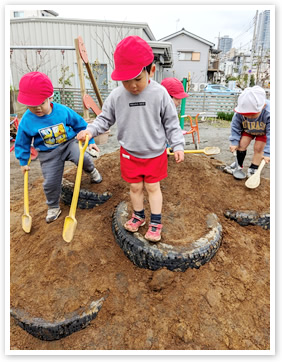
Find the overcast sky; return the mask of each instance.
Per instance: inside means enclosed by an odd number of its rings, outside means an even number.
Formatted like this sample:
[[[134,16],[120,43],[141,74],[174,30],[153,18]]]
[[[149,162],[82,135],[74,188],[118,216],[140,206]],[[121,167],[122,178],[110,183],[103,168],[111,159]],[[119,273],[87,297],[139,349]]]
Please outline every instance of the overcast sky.
[[[264,11],[268,6],[258,5],[175,5],[147,5],[84,5],[52,6],[48,7],[58,12],[60,17],[88,19],[111,20],[141,22],[147,22],[154,35],[157,40],[162,38],[184,28],[188,31],[213,43],[214,43],[216,48],[218,44],[218,36],[229,35],[233,40],[233,46],[237,48],[249,48],[253,35],[255,10]]]
[[[92,1],[92,5],[71,5],[71,1],[67,1],[67,5],[55,5],[51,2],[47,5],[13,5],[13,9],[18,10],[29,7],[52,10],[56,11],[60,17],[67,18],[101,20],[110,20],[147,23],[156,39],[158,40],[184,28],[188,31],[213,43],[218,47],[218,38],[227,35],[233,39],[233,47],[244,49],[250,49],[253,35],[254,25],[254,18],[257,10],[262,11],[270,8],[270,5],[227,5],[209,5],[209,1],[204,5],[172,5],[162,0],[162,4],[154,5],[150,5],[143,1],[138,1],[139,5],[133,5],[129,3],[122,5],[117,3],[125,1],[112,1],[111,4],[99,5]],[[108,3],[104,0],[103,4]]]

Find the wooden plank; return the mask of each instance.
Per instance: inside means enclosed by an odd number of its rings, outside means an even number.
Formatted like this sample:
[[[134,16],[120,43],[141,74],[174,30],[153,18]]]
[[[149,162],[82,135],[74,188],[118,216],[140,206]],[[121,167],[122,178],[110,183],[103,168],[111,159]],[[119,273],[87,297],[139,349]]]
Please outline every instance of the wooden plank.
[[[78,39],[74,39],[75,47],[76,51],[76,55],[78,67],[78,71],[80,82],[81,98],[83,109],[83,118],[87,121],[91,120],[90,119],[89,115],[89,111],[83,104],[83,97],[86,93],[85,82],[83,68],[83,63],[80,54],[78,44]]]

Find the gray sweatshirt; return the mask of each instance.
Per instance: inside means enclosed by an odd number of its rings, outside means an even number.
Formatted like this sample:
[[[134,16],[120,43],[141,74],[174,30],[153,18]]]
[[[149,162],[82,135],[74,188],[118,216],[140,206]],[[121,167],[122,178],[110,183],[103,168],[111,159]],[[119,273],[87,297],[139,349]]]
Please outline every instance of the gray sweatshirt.
[[[122,86],[115,88],[110,94],[104,103],[102,111],[95,120],[86,127],[94,137],[105,132],[117,121],[117,138],[121,146],[129,153],[138,158],[153,158],[162,154],[167,146],[167,139],[171,148],[175,151],[184,149],[184,137],[180,126],[176,108],[166,89],[155,81],[151,80],[147,87],[139,95],[134,95],[129,92]]]

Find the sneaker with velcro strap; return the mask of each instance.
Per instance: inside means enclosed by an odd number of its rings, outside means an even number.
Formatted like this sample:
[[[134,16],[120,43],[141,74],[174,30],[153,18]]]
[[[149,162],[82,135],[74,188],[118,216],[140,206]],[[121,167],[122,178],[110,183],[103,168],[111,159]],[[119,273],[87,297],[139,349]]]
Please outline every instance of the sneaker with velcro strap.
[[[94,168],[90,174],[90,177],[91,183],[95,183],[97,184],[102,182],[102,177],[98,170],[96,169],[98,168]]]
[[[134,213],[133,212],[131,219],[127,221],[124,225],[124,228],[128,231],[133,232],[137,232],[139,228],[139,227],[144,226],[146,222],[145,219],[140,217]]]
[[[248,178],[255,174],[257,171],[258,170],[250,167],[249,167],[247,172],[247,176]]]
[[[49,208],[47,212],[46,221],[48,223],[50,223],[54,221],[59,217],[61,213],[61,209],[58,207],[56,208]]]
[[[233,173],[236,169],[236,162],[234,162],[230,165],[228,165],[222,170],[225,172],[230,174],[234,174]]]

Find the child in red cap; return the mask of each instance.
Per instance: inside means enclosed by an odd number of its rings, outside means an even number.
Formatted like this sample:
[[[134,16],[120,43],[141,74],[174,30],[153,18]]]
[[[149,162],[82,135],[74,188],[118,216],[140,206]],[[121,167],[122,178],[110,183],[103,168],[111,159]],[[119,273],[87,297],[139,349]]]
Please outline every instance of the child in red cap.
[[[92,125],[88,125],[87,130],[78,133],[78,139],[84,140],[86,135],[93,137],[103,133],[117,121],[117,137],[120,144],[120,164],[122,178],[130,184],[130,193],[133,210],[132,218],[123,225],[129,232],[135,232],[145,224],[145,217],[143,199],[144,187],[148,192],[151,215],[149,228],[145,236],[146,239],[155,242],[160,241],[162,226],[161,222],[162,200],[162,193],[160,187],[160,181],[167,176],[167,162],[166,139],[168,139],[174,152],[176,163],[184,161],[184,139],[174,104],[164,87],[149,78],[154,75],[155,69],[153,51],[146,41],[137,36],[129,36],[122,40],[117,46],[114,54],[115,68],[112,74],[112,80],[122,81],[123,86],[114,89],[104,103],[101,113]]]
[[[39,152],[39,158],[44,180],[43,187],[47,201],[48,209],[46,222],[49,223],[57,219],[61,213],[59,202],[61,191],[61,185],[65,161],[71,161],[78,165],[80,151],[77,142],[75,138],[78,132],[87,127],[87,122],[78,114],[66,106],[52,102],[53,98],[53,86],[51,81],[48,76],[40,72],[31,72],[24,75],[21,79],[19,85],[19,89],[18,102],[27,106],[27,110],[20,121],[15,143],[15,154],[20,163],[21,168],[23,173],[30,169],[28,165],[32,140],[35,147]],[[102,177],[94,166],[92,159],[87,153],[84,157],[83,169],[90,174],[91,182],[98,183],[102,181]],[[94,140],[90,140],[94,148],[98,151],[98,147],[94,145]]]
[[[182,85],[181,81],[176,78],[171,77],[165,78],[164,78],[160,84],[166,88],[174,103],[176,107],[179,107],[182,99],[187,97],[189,96],[184,90],[183,83]]]
[[[235,113],[231,121],[230,149],[231,152],[237,151],[238,168],[242,169],[247,150],[247,148],[253,139],[255,139],[254,146],[254,153],[250,167],[248,168],[247,177],[251,176],[256,172],[263,157],[266,163],[270,163],[270,103],[266,98],[265,90],[259,86],[247,87],[241,94],[238,99],[238,106],[234,109]],[[231,174],[237,170],[235,161],[230,166],[226,166],[225,171]]]

